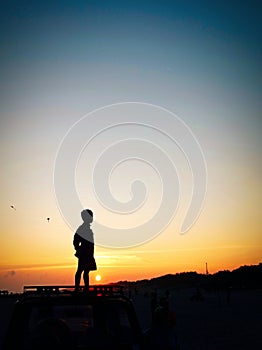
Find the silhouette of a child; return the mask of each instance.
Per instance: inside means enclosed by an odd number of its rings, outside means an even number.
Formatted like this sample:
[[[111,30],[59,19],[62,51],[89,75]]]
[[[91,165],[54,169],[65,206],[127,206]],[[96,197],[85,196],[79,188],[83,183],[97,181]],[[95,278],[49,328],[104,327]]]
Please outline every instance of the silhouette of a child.
[[[78,228],[74,236],[73,243],[74,247],[76,251],[75,255],[78,259],[78,267],[75,276],[75,290],[78,291],[80,284],[82,272],[84,272],[83,275],[84,283],[87,290],[89,286],[89,272],[97,269],[96,262],[94,256],[94,239],[92,230],[90,226],[93,221],[93,213],[90,209],[86,209],[81,212],[81,216],[84,222]]]

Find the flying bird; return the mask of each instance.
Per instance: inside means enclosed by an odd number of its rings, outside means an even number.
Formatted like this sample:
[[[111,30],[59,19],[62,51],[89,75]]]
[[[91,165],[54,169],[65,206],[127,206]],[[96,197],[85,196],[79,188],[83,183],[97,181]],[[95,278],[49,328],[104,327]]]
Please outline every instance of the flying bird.
[[[47,220],[49,224],[50,219],[49,216],[47,219]]]
[[[9,206],[14,210],[16,210],[15,206],[13,205]]]

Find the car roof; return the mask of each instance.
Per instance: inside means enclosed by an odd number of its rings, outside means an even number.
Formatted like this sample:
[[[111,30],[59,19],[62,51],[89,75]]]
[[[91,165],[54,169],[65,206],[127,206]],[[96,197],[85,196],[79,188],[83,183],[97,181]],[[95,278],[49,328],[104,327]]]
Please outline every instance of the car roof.
[[[18,302],[23,304],[42,303],[48,302],[49,303],[56,302],[69,303],[106,302],[115,300],[124,302],[129,303],[132,301],[124,295],[124,287],[120,285],[94,285],[90,286],[87,291],[84,287],[81,287],[77,293],[74,290],[74,286],[60,286],[56,285],[48,286],[41,286],[25,286],[24,291],[21,295]]]
[[[26,294],[56,294],[65,293],[72,294],[73,292],[76,294],[74,291],[75,287],[71,285],[32,285],[30,286],[24,286],[23,290],[25,295]],[[124,286],[117,284],[111,284],[107,285],[90,285],[86,291],[86,287],[82,286],[79,287],[79,292],[86,292],[91,294],[102,295],[112,295],[121,294],[121,296],[124,292]]]

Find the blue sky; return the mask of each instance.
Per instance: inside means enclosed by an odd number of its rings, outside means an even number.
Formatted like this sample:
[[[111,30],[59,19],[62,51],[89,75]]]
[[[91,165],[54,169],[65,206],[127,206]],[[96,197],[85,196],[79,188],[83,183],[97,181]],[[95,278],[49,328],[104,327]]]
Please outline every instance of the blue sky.
[[[157,80],[159,76],[173,76],[172,82],[173,86],[183,81],[185,85],[198,81],[201,86],[208,87],[234,89],[247,95],[248,102],[255,107],[258,96],[261,47],[260,13],[258,2],[238,2],[237,8],[234,2],[187,1],[183,2],[171,1],[71,1],[41,3],[32,1],[11,2],[2,8],[1,31],[2,62],[4,89],[11,97],[19,88],[19,83],[23,84],[30,80],[30,85],[52,77],[58,81],[54,88],[59,88],[59,81],[68,82],[73,80],[72,84],[77,81],[80,89],[86,86],[91,71],[100,79],[103,74],[105,85],[112,76],[123,85],[121,78],[124,70],[128,82],[134,73],[143,77]],[[95,89],[100,84],[92,81]],[[31,81],[31,75],[35,81]]]
[[[54,2],[10,1],[3,5],[1,13],[1,89],[2,131],[6,125],[7,131],[3,134],[11,136],[15,134],[10,127],[31,131],[37,136],[35,125],[52,122],[52,129],[65,124],[65,128],[78,117],[97,107],[112,103],[126,101],[137,101],[153,103],[169,108],[202,133],[206,130],[219,130],[234,142],[234,135],[248,140],[258,149],[261,124],[261,73],[261,35],[259,3],[254,1],[248,3],[227,1],[60,1]],[[43,119],[43,110],[49,110]],[[244,147],[251,147],[247,141]]]

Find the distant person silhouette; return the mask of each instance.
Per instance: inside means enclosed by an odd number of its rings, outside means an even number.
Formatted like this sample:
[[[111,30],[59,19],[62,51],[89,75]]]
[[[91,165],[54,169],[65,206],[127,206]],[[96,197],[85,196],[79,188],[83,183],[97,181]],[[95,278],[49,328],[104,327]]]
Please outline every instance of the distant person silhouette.
[[[80,284],[82,272],[84,272],[83,277],[86,290],[88,291],[89,285],[89,272],[97,269],[96,262],[94,256],[94,239],[92,230],[90,226],[93,221],[93,213],[90,209],[86,209],[81,212],[81,216],[84,222],[78,228],[74,235],[73,242],[74,247],[76,251],[75,255],[78,259],[78,265],[77,270],[75,276],[75,291],[78,292]]]
[[[154,350],[178,350],[179,348],[175,326],[176,324],[176,319],[175,315],[171,309],[169,303],[168,299],[165,297],[161,298],[160,302],[156,309],[154,310],[151,327],[147,330],[146,330],[144,334],[145,338],[145,342],[146,348]]]

